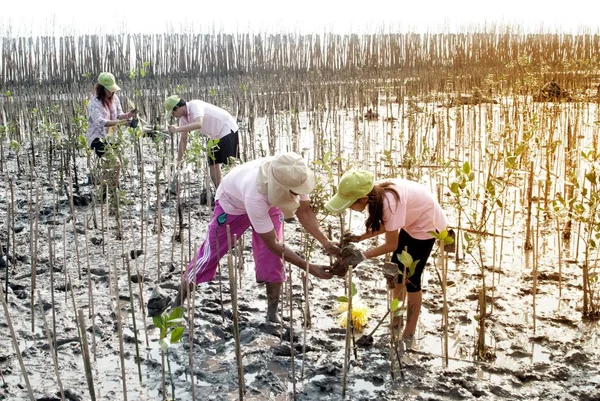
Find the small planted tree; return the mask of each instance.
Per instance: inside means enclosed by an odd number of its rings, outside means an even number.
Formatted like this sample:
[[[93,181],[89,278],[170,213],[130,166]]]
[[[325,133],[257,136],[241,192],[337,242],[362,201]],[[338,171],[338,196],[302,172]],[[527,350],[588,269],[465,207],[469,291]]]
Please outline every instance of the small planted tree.
[[[166,356],[170,385],[171,383],[172,399],[175,400],[175,386],[173,380],[170,363],[170,349],[173,344],[179,343],[183,335],[185,327],[183,326],[184,320],[184,308],[180,306],[173,309],[172,313],[163,312],[161,315],[153,316],[153,323],[160,330],[159,342],[162,358]],[[165,373],[163,364],[163,378]],[[167,391],[164,387],[162,391]]]

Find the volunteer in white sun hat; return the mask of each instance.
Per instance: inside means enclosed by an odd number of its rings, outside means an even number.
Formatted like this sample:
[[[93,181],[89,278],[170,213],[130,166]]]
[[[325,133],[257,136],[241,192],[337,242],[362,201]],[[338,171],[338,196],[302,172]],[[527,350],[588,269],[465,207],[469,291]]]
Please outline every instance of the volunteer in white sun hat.
[[[282,283],[285,279],[284,260],[302,269],[309,265],[309,272],[317,278],[328,279],[332,277],[325,266],[309,263],[293,251],[290,246],[282,243],[284,218],[295,216],[306,231],[322,245],[329,254],[338,255],[341,250],[328,239],[321,229],[314,212],[311,208],[309,194],[314,189],[315,181],[314,173],[299,154],[288,152],[277,156],[262,158],[235,167],[225,177],[217,190],[214,212],[207,230],[207,237],[188,266],[182,278],[182,285],[174,303],[177,307],[186,299],[191,285],[211,281],[215,276],[219,261],[228,251],[227,227],[229,227],[229,238],[241,237],[248,228],[252,227],[252,250],[255,264],[256,282],[266,283],[268,303],[267,321],[277,321],[278,302]]]
[[[239,159],[239,128],[235,118],[227,111],[219,107],[201,100],[192,100],[187,102],[178,95],[171,95],[165,99],[164,105],[166,113],[180,120],[177,128],[172,125],[168,127],[169,133],[180,133],[181,137],[178,152],[178,167],[180,167],[187,144],[188,133],[196,130],[211,139],[218,140],[217,145],[209,150],[208,160],[210,176],[215,189],[219,187],[222,179],[221,164],[229,164],[231,158]]]

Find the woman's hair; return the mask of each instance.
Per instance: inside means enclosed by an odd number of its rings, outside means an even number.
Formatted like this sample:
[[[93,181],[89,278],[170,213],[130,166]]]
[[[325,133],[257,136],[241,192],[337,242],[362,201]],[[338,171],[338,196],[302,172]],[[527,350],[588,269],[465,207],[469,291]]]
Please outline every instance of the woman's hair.
[[[96,83],[95,88],[95,92],[96,96],[103,104],[107,108],[111,106],[113,100],[113,96],[109,97],[108,95],[108,91],[101,85]]]
[[[186,101],[185,100],[181,98],[174,108],[173,110],[178,109],[176,108],[182,107],[186,105]]]
[[[367,196],[368,200],[368,208],[369,216],[365,224],[367,231],[378,232],[383,224],[383,212],[384,200],[387,200],[385,193],[390,191],[396,199],[396,203],[400,201],[400,197],[397,191],[391,187],[394,184],[390,182],[385,182],[380,184],[376,184]]]

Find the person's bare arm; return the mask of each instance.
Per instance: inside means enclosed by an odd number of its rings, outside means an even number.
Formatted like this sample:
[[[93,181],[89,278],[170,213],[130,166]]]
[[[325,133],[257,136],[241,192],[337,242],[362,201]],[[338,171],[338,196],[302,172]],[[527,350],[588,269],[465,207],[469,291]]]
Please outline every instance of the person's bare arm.
[[[181,165],[185,151],[187,147],[188,133],[195,130],[201,130],[203,123],[203,117],[197,117],[192,123],[177,127],[172,125],[168,127],[169,133],[181,133],[179,145],[178,150],[178,154],[177,159],[178,165]]]
[[[398,243],[398,230],[394,231],[385,231],[385,243],[379,246],[372,249],[368,250],[363,253],[366,258],[373,258],[388,253],[393,252],[397,249]]]
[[[328,253],[335,256],[340,253],[339,247],[332,243],[322,231],[315,214],[311,207],[309,201],[300,201],[300,205],[296,212],[296,215],[300,223],[311,236],[318,240]]]
[[[307,262],[288,247],[278,241],[274,229],[264,234],[259,234],[261,238],[265,243],[271,252],[277,255],[283,255],[284,260],[304,270],[306,269],[307,263],[309,266],[309,272],[317,278],[328,279],[332,277],[332,274],[326,271],[323,266],[321,266]]]

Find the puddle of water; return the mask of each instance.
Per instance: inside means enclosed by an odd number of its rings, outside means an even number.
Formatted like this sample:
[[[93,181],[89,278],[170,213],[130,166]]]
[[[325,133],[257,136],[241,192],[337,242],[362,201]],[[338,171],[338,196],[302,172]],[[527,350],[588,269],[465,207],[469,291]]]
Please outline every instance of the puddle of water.
[[[352,389],[357,392],[362,391],[366,391],[371,394],[374,394],[376,390],[378,390],[383,389],[383,385],[378,386],[371,382],[361,379],[355,379],[351,385]]]

